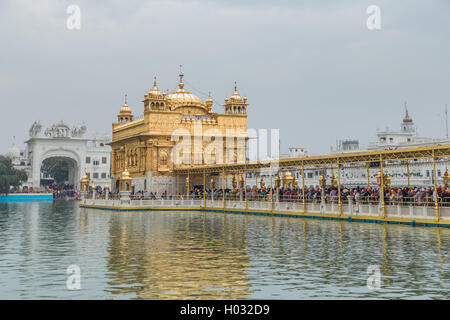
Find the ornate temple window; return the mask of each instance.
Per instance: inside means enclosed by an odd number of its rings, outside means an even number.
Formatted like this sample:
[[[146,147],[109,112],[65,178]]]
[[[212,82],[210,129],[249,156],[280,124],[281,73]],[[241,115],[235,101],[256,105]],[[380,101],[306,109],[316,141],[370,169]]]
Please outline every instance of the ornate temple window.
[[[166,151],[160,151],[159,156],[159,163],[158,170],[161,171],[167,171],[168,169],[168,156]]]
[[[162,151],[160,159],[160,164],[162,167],[166,167],[167,165],[167,155],[164,151],[163,153]]]

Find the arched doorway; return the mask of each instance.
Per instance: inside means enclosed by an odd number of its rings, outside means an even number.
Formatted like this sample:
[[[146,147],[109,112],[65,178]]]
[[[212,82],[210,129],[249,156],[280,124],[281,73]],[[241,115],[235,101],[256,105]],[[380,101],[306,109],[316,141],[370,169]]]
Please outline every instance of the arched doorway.
[[[33,149],[33,159],[31,177],[32,175],[32,183],[34,188],[41,187],[41,178],[43,177],[42,168],[45,161],[58,161],[66,163],[67,167],[67,183],[73,185],[75,189],[79,189],[81,176],[84,174],[84,166],[79,159],[83,159],[83,157],[78,155],[75,151],[69,150],[62,147],[48,149],[44,146],[39,146],[37,149],[36,145]]]
[[[40,186],[46,186],[55,184],[61,186],[65,185],[73,189],[77,186],[79,181],[78,164],[76,160],[72,158],[68,157],[60,156],[51,156],[53,157],[48,157],[43,160],[40,169]]]

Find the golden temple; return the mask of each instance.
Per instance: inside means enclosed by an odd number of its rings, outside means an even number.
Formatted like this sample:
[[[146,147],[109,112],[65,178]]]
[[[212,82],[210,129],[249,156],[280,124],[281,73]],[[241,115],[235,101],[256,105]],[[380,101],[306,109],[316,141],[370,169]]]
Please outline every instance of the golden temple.
[[[247,97],[241,97],[235,84],[234,92],[230,97],[225,99],[224,112],[220,113],[212,112],[213,100],[210,95],[204,102],[198,97],[185,89],[183,81],[184,74],[180,70],[178,89],[171,93],[167,91],[160,91],[155,78],[153,88],[144,94],[144,115],[136,119],[125,97],[125,102],[118,115],[117,122],[112,124],[112,139],[111,176],[114,180],[115,191],[120,187],[121,176],[125,171],[131,175],[131,190],[135,192],[148,190],[160,194],[166,191],[171,194],[175,194],[176,182],[175,170],[193,165],[231,163],[244,163],[247,138]],[[192,183],[203,184],[202,176],[192,176]]]

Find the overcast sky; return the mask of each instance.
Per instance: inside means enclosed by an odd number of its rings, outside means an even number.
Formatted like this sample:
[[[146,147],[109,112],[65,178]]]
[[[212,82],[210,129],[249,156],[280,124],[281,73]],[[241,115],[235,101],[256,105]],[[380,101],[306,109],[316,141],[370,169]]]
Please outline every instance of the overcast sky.
[[[84,120],[90,132],[111,133],[111,127],[127,93],[129,104],[136,116],[143,113],[143,93],[153,85],[153,76],[157,76],[160,89],[175,89],[178,81],[179,65],[183,65],[186,88],[204,100],[210,90],[215,101],[213,111],[222,112],[224,97],[232,95],[234,82],[238,82],[239,92],[248,97],[248,128],[280,128],[281,150],[286,153],[288,146],[305,146],[312,153],[327,153],[337,139],[358,138],[363,147],[375,138],[377,128],[398,128],[404,113],[404,100],[408,102],[409,110],[421,136],[445,137],[444,107],[450,103],[450,0],[334,1],[244,1],[141,1],[44,1],[0,0],[0,106],[2,114],[0,153],[5,153],[16,135],[16,144],[21,146],[28,136],[28,129],[35,120],[40,120],[44,128],[61,119],[72,125]],[[81,30],[70,30],[66,28],[67,6],[77,4],[81,10]],[[381,30],[368,30],[366,8],[373,4],[381,8]]]

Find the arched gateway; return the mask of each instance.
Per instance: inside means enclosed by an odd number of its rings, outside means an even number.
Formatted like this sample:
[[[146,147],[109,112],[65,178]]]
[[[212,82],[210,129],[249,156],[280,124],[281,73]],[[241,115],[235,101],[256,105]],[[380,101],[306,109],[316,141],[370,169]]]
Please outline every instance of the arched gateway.
[[[43,162],[47,159],[56,159],[65,160],[68,165],[68,183],[79,189],[80,180],[86,171],[91,180],[93,180],[93,185],[103,187],[110,184],[110,152],[111,148],[107,144],[110,140],[106,137],[89,139],[85,138],[86,128],[84,124],[70,128],[65,122],[61,121],[48,128],[41,134],[41,126],[39,122],[35,122],[30,129],[30,139],[26,141],[27,145],[29,168],[29,173],[28,186],[35,188],[39,188],[41,184],[41,170]]]

